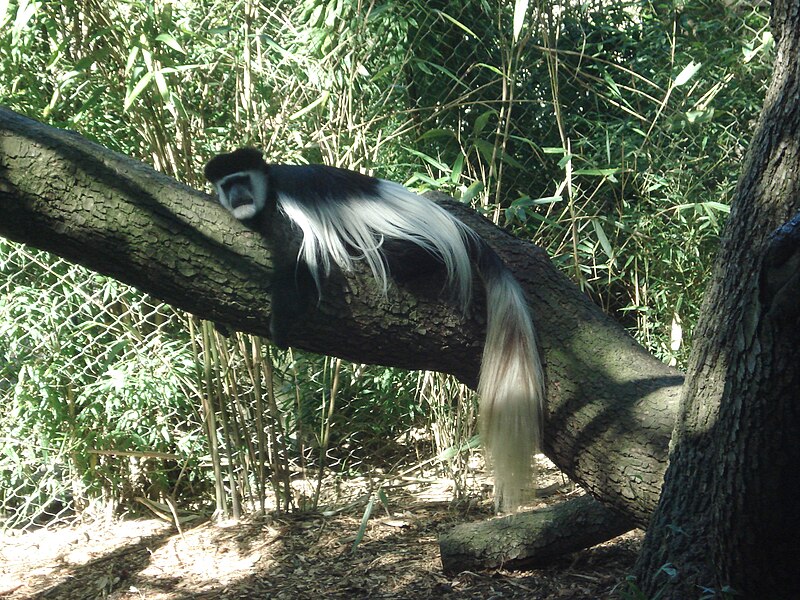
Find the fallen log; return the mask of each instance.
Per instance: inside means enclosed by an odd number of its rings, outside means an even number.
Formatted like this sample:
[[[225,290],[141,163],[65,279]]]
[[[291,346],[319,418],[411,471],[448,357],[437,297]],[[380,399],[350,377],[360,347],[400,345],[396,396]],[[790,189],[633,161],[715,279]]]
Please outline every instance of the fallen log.
[[[446,573],[451,574],[467,570],[478,570],[502,567],[511,568],[524,568],[543,563],[559,556],[586,548],[611,539],[634,528],[631,522],[587,494],[570,500],[530,512],[518,513],[485,521],[460,525],[440,537],[440,552],[443,569]]]

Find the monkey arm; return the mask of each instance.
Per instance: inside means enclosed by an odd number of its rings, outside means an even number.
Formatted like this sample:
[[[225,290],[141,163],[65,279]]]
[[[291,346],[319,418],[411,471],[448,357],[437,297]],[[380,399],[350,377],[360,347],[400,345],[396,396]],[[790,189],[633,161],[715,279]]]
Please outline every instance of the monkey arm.
[[[277,346],[282,349],[286,349],[289,344],[289,338],[292,327],[310,308],[317,293],[316,286],[306,264],[301,262],[296,265],[284,265],[275,270],[272,280],[271,305],[271,313],[269,325],[270,332],[269,339]]]

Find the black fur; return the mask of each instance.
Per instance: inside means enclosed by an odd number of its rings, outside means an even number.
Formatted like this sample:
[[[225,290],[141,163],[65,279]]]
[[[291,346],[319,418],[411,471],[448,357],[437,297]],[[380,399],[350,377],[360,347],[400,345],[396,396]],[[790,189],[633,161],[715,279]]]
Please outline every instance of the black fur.
[[[271,341],[280,348],[286,349],[288,335],[294,322],[306,312],[319,293],[308,265],[286,249],[291,246],[280,229],[278,221],[282,216],[277,208],[277,195],[282,194],[303,199],[309,206],[325,203],[341,203],[364,196],[375,196],[378,192],[378,179],[352,171],[321,165],[287,165],[265,164],[260,151],[250,148],[242,148],[231,153],[216,156],[206,165],[204,174],[213,184],[236,173],[251,171],[263,172],[267,182],[267,196],[265,206],[255,217],[241,221],[249,228],[260,233],[271,245],[275,269],[271,285],[271,306],[270,331]],[[416,244],[401,240],[385,240],[387,268],[395,282],[404,283],[442,270],[442,263],[433,255]],[[222,188],[227,194],[233,185],[243,183],[247,175],[225,180]],[[355,256],[359,250],[349,245]]]
[[[272,246],[275,268],[272,290],[271,338],[274,343],[285,348],[292,325],[303,315],[335,265],[348,272],[360,261],[366,262],[384,293],[391,281],[404,281],[441,270],[444,283],[465,312],[471,302],[474,273],[479,275],[486,288],[487,327],[479,383],[481,435],[495,473],[495,498],[497,505],[512,509],[518,506],[531,476],[531,455],[540,447],[544,390],[544,376],[535,338],[535,333],[524,291],[503,262],[476,233],[439,206],[398,184],[340,169],[318,165],[301,166],[267,165],[258,150],[244,149],[216,157],[206,165],[205,175],[215,184],[222,204],[266,239]],[[302,230],[302,243],[298,248],[290,224]]]

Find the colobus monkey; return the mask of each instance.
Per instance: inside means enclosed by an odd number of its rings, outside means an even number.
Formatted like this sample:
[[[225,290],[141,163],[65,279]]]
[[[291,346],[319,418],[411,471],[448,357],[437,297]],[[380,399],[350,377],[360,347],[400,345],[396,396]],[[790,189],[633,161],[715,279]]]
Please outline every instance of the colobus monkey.
[[[287,219],[302,232],[302,240],[297,257],[286,265],[277,264],[273,285],[270,330],[273,343],[284,348],[290,325],[306,310],[312,290],[321,291],[321,280],[329,274],[334,263],[344,271],[351,271],[355,260],[364,259],[384,292],[388,289],[394,248],[399,243],[421,248],[445,267],[448,285],[465,312],[471,300],[473,264],[484,283],[487,295],[487,330],[478,385],[481,437],[495,475],[495,504],[506,510],[517,508],[532,474],[531,457],[540,446],[544,392],[542,368],[524,292],[502,261],[476,233],[433,202],[406,189],[403,185],[336,168],[318,165],[298,166],[267,164],[258,150],[246,148],[214,157],[205,167],[205,177],[214,185],[222,205],[277,247],[281,220]]]

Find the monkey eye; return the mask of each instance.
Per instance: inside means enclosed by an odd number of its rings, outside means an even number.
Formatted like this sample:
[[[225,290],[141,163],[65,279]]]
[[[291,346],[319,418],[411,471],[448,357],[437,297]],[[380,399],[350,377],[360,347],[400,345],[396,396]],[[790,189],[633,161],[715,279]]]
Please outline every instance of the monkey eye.
[[[226,177],[221,183],[220,186],[223,192],[229,195],[232,189],[236,186],[249,186],[250,182],[250,177],[246,174],[238,174]]]

